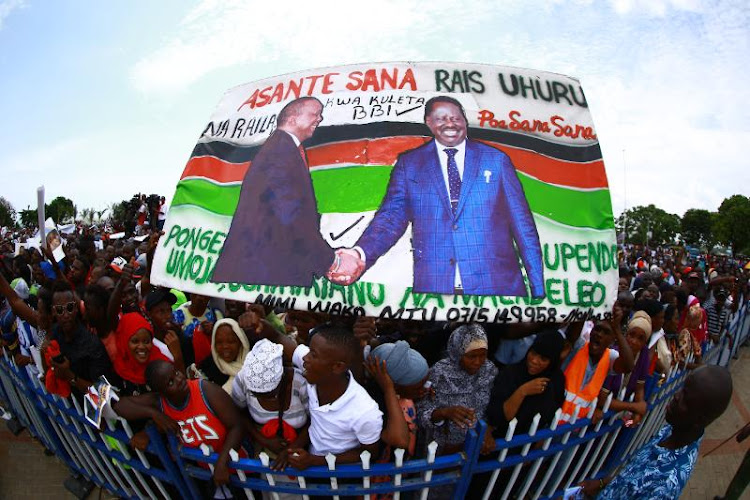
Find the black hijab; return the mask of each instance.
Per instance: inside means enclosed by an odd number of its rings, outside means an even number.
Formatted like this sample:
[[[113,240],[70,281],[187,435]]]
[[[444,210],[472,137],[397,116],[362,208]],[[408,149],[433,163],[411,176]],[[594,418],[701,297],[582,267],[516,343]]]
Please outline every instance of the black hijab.
[[[565,377],[560,369],[560,354],[564,345],[564,340],[561,334],[555,329],[548,329],[539,333],[529,350],[549,359],[550,363],[546,370],[536,375],[531,375],[528,371],[526,357],[517,363],[506,367],[499,373],[495,380],[489,405],[486,413],[488,421],[496,430],[492,433],[497,437],[504,437],[509,423],[505,417],[503,409],[504,404],[520,386],[533,379],[541,377],[550,378],[546,390],[540,394],[525,397],[515,417],[518,422],[515,434],[526,433],[531,425],[533,418],[538,412],[541,416],[539,428],[546,428],[551,424],[556,410],[561,407],[564,400]]]

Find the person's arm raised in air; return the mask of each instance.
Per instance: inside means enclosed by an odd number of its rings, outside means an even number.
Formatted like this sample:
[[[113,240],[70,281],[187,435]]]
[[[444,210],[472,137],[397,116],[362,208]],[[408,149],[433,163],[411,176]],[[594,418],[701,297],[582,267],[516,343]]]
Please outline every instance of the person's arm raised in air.
[[[365,362],[365,368],[376,381],[383,392],[388,416],[386,425],[381,434],[381,440],[394,448],[407,448],[410,440],[410,432],[398,399],[393,381],[387,373],[385,360],[378,361],[374,356],[370,356]]]
[[[621,324],[623,316],[623,311],[619,305],[615,303],[611,323],[613,332],[615,333],[618,346],[619,356],[615,361],[613,365],[613,370],[618,373],[631,373],[635,366],[635,357],[621,329]]]
[[[13,288],[11,288],[4,275],[0,272],[0,292],[7,300],[14,314],[27,322],[36,328],[40,328],[39,313],[30,307],[18,296]]]
[[[289,336],[281,333],[268,322],[253,311],[247,311],[238,317],[238,324],[248,335],[248,339],[254,339],[265,338],[274,343],[282,345],[284,350],[283,352],[285,361],[291,363],[293,354],[298,345],[296,341]]]

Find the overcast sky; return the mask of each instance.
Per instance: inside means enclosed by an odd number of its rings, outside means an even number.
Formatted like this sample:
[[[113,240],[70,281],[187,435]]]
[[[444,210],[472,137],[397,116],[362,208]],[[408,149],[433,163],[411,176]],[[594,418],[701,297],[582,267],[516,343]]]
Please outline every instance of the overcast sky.
[[[287,72],[323,66],[372,61],[435,60],[502,64],[563,73],[579,78],[586,93],[603,152],[616,215],[625,207],[652,203],[679,216],[688,208],[716,209],[725,196],[750,193],[750,169],[743,153],[750,142],[750,4],[745,0],[718,2],[682,0],[542,1],[480,1],[464,2],[403,0],[363,2],[308,1],[304,2],[211,1],[47,2],[0,0],[0,173],[0,193],[19,210],[36,204],[36,187],[44,183],[48,200],[60,195],[71,198],[79,207],[100,209],[140,191],[171,195],[197,138],[225,90],[239,84]]]

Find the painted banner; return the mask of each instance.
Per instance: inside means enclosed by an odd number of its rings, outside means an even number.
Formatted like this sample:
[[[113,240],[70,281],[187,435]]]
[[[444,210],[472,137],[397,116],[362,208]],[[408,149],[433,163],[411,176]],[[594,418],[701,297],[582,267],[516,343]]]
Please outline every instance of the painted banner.
[[[544,321],[554,322],[608,317],[617,292],[617,251],[611,203],[600,147],[583,90],[576,79],[557,74],[500,66],[457,63],[412,63],[399,62],[344,66],[299,72],[238,86],[227,92],[201,134],[178,182],[151,273],[153,283],[196,293],[289,308],[341,314],[409,319],[493,322]]]

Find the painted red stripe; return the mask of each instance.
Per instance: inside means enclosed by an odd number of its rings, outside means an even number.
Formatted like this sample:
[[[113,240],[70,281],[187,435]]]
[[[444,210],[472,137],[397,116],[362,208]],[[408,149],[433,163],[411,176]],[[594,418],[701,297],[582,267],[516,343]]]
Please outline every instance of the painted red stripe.
[[[534,152],[485,141],[489,145],[497,148],[508,154],[517,169],[544,182],[565,186],[580,188],[604,188],[608,187],[604,166],[601,160],[585,163],[568,162],[547,157]],[[335,143],[308,148],[307,153],[310,166],[343,164],[350,165],[393,165],[401,152],[421,146],[430,139],[423,137],[396,137]],[[223,183],[241,181],[251,162],[236,164],[226,162],[217,158],[204,156],[191,158],[182,174],[182,178],[196,176],[206,177]]]
[[[188,177],[205,177],[222,183],[242,180],[251,162],[247,162],[238,164],[226,162],[215,157],[207,156],[194,157],[189,160],[182,174],[181,179]]]

